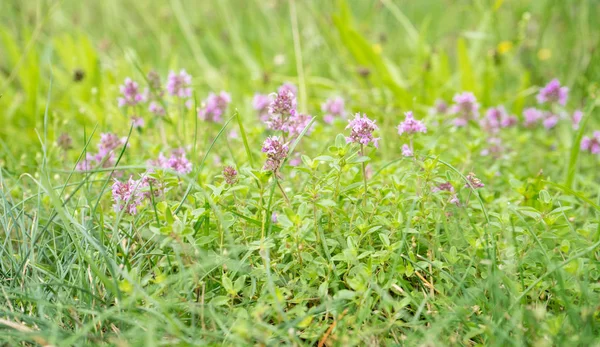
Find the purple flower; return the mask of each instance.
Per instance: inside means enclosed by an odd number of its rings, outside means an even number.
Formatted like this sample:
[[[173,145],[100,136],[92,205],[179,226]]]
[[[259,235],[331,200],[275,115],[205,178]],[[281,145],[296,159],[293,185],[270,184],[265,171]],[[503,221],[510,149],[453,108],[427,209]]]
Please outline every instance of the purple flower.
[[[159,153],[158,159],[149,161],[148,165],[151,171],[154,168],[160,168],[165,169],[172,170],[181,174],[189,174],[192,170],[192,166],[191,162],[187,159],[185,150],[182,148],[173,150],[171,155],[168,159],[161,153]]]
[[[148,110],[152,113],[157,116],[164,116],[166,112],[165,111],[164,107],[158,102],[156,101],[152,101],[149,106]]]
[[[285,89],[278,92],[273,100],[270,104],[268,108],[269,114],[274,118],[286,117],[291,115],[295,113],[296,107],[296,96],[290,91]],[[278,128],[273,130],[279,130]]]
[[[146,94],[148,95],[147,99],[158,100],[156,99],[161,99],[164,95],[164,91],[162,87],[160,78],[159,74],[155,71],[150,71],[147,75],[148,85],[149,83],[150,91]]]
[[[118,98],[118,103],[119,107],[130,106],[134,106],[143,101],[144,101],[144,96],[140,93],[139,88],[137,83],[131,80],[131,78],[126,78],[123,85],[120,86],[120,92],[122,93],[122,97]]]
[[[181,174],[189,174],[192,170],[192,165],[186,157],[185,151],[182,149],[178,151],[173,151],[172,155],[169,159],[167,163],[168,167],[169,168]]]
[[[293,94],[295,98],[296,95],[297,97],[298,92],[297,88],[294,84],[287,82],[285,83],[279,87],[278,92],[279,93],[285,92],[289,92]]]
[[[131,118],[131,122],[132,122],[134,128],[140,128],[144,127],[145,123],[144,119],[141,117],[136,116],[132,116]]]
[[[454,96],[453,100],[455,104],[451,108],[451,113],[457,116],[454,122],[456,126],[466,126],[469,120],[476,120],[479,116],[479,105],[476,98],[473,93],[468,92],[464,92]]]
[[[175,96],[181,98],[190,98],[192,94],[192,90],[190,86],[192,77],[183,69],[178,73],[172,71],[169,73],[167,82],[166,87],[170,95]]]
[[[295,167],[299,166],[302,162],[301,158],[300,153],[295,153],[293,157],[291,157],[289,161],[288,160],[289,165]]]
[[[481,151],[480,153],[482,156],[486,156],[491,154],[495,156],[496,157],[503,152],[504,152],[504,147],[502,144],[502,140],[498,137],[489,137],[487,141],[489,145],[489,147]]]
[[[468,188],[472,186],[475,189],[481,188],[485,186],[481,181],[474,173],[470,172],[466,177],[467,181],[468,179],[469,184],[465,184],[465,188],[466,186]]]
[[[290,135],[295,136],[299,135],[304,129],[312,120],[312,116],[305,114],[296,113],[291,116],[288,119],[282,130],[287,131]],[[312,127],[307,130],[306,135],[310,134]]]
[[[229,94],[223,91],[218,94],[210,93],[208,97],[204,103],[204,108],[200,109],[198,113],[198,116],[205,121],[218,122],[222,121],[222,116],[225,112],[227,107],[231,101],[231,98]]]
[[[278,221],[277,214],[276,212],[272,212],[271,218],[271,222],[274,224],[276,224]]]
[[[373,132],[379,129],[378,128],[374,121],[369,119],[365,114],[361,115],[360,113],[356,113],[354,119],[349,120],[349,124],[347,125],[346,129],[351,129],[351,133],[349,137],[346,137],[347,144],[352,142],[367,146],[369,142],[373,142],[374,146],[378,149],[378,144],[379,138],[373,138]]]
[[[288,145],[284,143],[276,136],[271,136],[266,139],[263,144],[262,152],[267,154],[267,159],[264,165],[263,170],[271,171],[277,173],[282,163],[288,154],[289,149]]]
[[[573,129],[578,129],[579,127],[579,125],[583,117],[583,112],[580,110],[576,110],[573,114],[572,119]]]
[[[524,125],[527,127],[531,127],[538,123],[539,122],[544,118],[544,112],[536,108],[528,108],[523,111],[524,121]]]
[[[542,104],[547,102],[554,103],[556,102],[564,106],[566,103],[568,96],[569,87],[562,87],[558,79],[552,79],[546,86],[542,88],[537,96],[538,103]]]
[[[413,151],[408,144],[403,144],[402,149],[402,155],[405,157],[412,157],[414,155]]]
[[[261,94],[256,94],[254,95],[253,102],[253,107],[258,113],[259,119],[264,122],[268,121],[269,117],[269,106],[271,102],[269,95]]]
[[[445,191],[450,193],[451,197],[449,201],[449,202],[458,206],[460,202],[453,186],[450,182],[445,182],[433,188],[432,187],[432,192],[436,192]]]
[[[600,153],[600,131],[595,131],[592,137],[591,138],[587,136],[584,137],[581,142],[580,147],[582,151],[588,151],[593,154],[597,154]]]
[[[426,133],[427,129],[425,125],[420,121],[414,119],[412,111],[405,112],[405,119],[398,127],[398,135],[408,134],[412,134],[420,132],[422,133]]]
[[[554,114],[548,113],[547,112],[546,117],[543,121],[543,125],[547,130],[551,129],[555,127],[559,120],[559,116]]]
[[[226,166],[223,170],[223,175],[227,184],[232,185],[236,183],[238,179],[237,178],[238,172],[231,166]]]
[[[128,138],[124,137],[119,138],[117,135],[110,133],[102,133],[101,136],[100,142],[98,145],[98,154],[103,157],[109,154],[114,150],[123,145],[124,145]]]
[[[336,118],[341,118],[345,117],[345,108],[344,110],[345,104],[344,99],[340,97],[329,99],[324,103],[322,105],[322,111],[325,113],[324,118],[325,123],[332,124]]]
[[[141,194],[141,181],[135,180],[131,177],[126,182],[121,182],[117,180],[113,183],[112,190],[113,206],[115,211],[118,212],[125,210],[129,214],[133,215],[137,214],[139,205],[141,205],[143,201],[143,194]]]
[[[435,102],[433,109],[434,113],[440,115],[442,115],[448,113],[450,109],[448,104],[447,103],[447,102],[441,99],[437,99]]]
[[[481,122],[482,127],[488,131],[493,132],[493,133],[498,131],[502,128],[511,127],[517,123],[516,117],[509,115],[503,106],[499,106],[488,109],[485,117]]]

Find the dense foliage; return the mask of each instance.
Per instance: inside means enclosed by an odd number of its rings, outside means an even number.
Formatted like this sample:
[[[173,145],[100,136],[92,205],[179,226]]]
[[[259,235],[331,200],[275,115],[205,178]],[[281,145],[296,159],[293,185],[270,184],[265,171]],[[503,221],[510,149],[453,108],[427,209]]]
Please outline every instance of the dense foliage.
[[[0,343],[11,345],[341,345],[594,345],[600,343],[600,189],[597,168],[600,140],[597,118],[600,32],[594,27],[600,8],[594,1],[465,1],[441,5],[436,1],[228,1],[144,3],[113,0],[90,4],[70,1],[8,2],[0,3],[0,116],[2,120],[0,187]]]

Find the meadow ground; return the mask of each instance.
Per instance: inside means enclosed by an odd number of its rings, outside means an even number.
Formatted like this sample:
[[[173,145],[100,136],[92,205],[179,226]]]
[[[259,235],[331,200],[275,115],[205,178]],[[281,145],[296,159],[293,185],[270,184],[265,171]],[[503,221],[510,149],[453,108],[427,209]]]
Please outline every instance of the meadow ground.
[[[591,0],[348,1],[290,0],[140,1],[4,0],[0,8],[0,345],[105,345],[128,346],[247,345],[600,346],[600,176],[598,169],[600,146],[599,96],[600,66],[600,2]]]

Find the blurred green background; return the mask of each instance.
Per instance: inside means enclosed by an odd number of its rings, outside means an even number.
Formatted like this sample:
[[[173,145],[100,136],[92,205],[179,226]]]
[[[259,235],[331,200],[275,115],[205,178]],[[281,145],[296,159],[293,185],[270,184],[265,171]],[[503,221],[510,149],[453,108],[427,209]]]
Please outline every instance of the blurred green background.
[[[0,2],[0,101],[2,160],[16,161],[29,145],[40,146],[35,129],[41,129],[45,107],[50,94],[49,135],[53,138],[63,130],[81,134],[83,125],[109,130],[123,120],[115,100],[119,85],[127,75],[142,82],[142,73],[154,69],[165,76],[170,69],[185,69],[192,74],[198,101],[209,92],[223,89],[232,92],[234,105],[249,122],[254,119],[250,101],[254,92],[271,92],[283,81],[306,85],[299,97],[309,112],[318,114],[322,100],[333,93],[341,93],[349,99],[353,110],[367,110],[386,125],[395,124],[400,110],[424,110],[438,98],[450,99],[458,90],[473,90],[484,106],[506,104],[517,114],[533,92],[530,86],[541,85],[555,76],[572,88],[576,106],[596,91],[600,73],[599,26],[600,2],[589,0],[520,0],[458,1],[412,0],[294,1],[225,0],[213,1],[72,1],[30,1],[6,0]],[[297,21],[297,47],[293,35],[295,17]],[[10,143],[16,133],[20,144]],[[74,78],[76,73],[83,74],[83,79]]]

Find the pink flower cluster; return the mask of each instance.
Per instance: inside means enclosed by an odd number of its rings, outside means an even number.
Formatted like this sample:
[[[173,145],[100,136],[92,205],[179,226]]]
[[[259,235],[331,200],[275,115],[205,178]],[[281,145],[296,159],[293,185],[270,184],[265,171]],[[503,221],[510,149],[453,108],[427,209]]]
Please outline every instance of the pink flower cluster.
[[[503,106],[499,106],[488,109],[485,117],[481,122],[482,127],[486,130],[493,133],[498,132],[501,128],[505,128],[515,126],[518,121],[516,117],[509,115],[505,108]]]
[[[204,102],[204,107],[199,110],[198,115],[202,120],[213,122],[222,122],[222,117],[231,101],[231,98],[229,94],[223,91],[218,94],[210,93],[207,98]]]
[[[288,145],[284,143],[276,136],[271,136],[266,139],[263,144],[262,152],[267,154],[267,159],[262,170],[271,171],[276,174],[281,166],[288,154],[289,149]]]
[[[174,171],[181,174],[189,174],[192,170],[192,166],[191,162],[187,159],[185,150],[181,148],[172,151],[171,155],[168,159],[160,152],[158,159],[147,162],[150,169],[156,168],[160,168]]]
[[[162,194],[163,190],[156,180],[146,175],[135,181],[131,175],[128,180],[122,182],[115,179],[115,181],[112,186],[113,207],[116,213],[123,210],[130,215],[134,215],[138,213],[138,207],[144,203],[144,200],[149,199],[152,191],[156,197]]]
[[[427,129],[423,122],[418,120],[414,119],[412,111],[405,112],[405,119],[398,127],[398,135],[408,134],[421,133],[426,133]]]
[[[561,86],[561,85],[558,79],[553,79],[545,86],[538,92],[537,99],[538,103],[542,104],[547,102],[552,103],[557,103],[563,106],[566,104],[568,96],[568,87]]]
[[[524,122],[525,127],[532,127],[537,125],[541,123],[546,129],[551,129],[556,126],[559,120],[560,120],[559,116],[547,111],[543,111],[536,108],[531,107],[523,110]]]
[[[366,114],[361,115],[360,113],[356,113],[354,119],[349,120],[349,124],[347,125],[346,129],[351,129],[350,136],[346,137],[346,143],[358,143],[365,146],[372,142],[377,149],[380,138],[373,138],[373,132],[379,129],[375,122],[367,117]]]
[[[140,92],[138,84],[128,77],[125,79],[124,84],[120,86],[120,91],[123,96],[118,98],[118,103],[119,107],[130,106],[134,106],[144,101],[146,97]]]
[[[326,124],[332,124],[336,118],[344,118],[346,114],[345,113],[345,104],[344,99],[340,97],[329,99],[324,103],[322,105],[322,110],[325,114],[323,119]]]
[[[175,71],[171,71],[168,76],[166,87],[167,90],[170,95],[181,98],[190,98],[192,95],[191,83],[192,77],[183,69],[178,73],[173,72]]]
[[[114,150],[120,147],[126,143],[127,138],[125,137],[120,138],[116,135],[111,133],[102,133],[101,136],[100,142],[97,147],[99,152],[95,153],[87,153],[86,159],[83,160],[76,165],[76,170],[81,171],[88,171],[100,165],[104,168],[106,168],[114,166]]]
[[[580,146],[580,147],[582,151],[588,151],[593,154],[597,154],[600,153],[600,131],[594,131],[594,132],[592,137],[585,136],[582,140]]]
[[[225,166],[223,170],[223,175],[227,184],[232,185],[236,183],[238,179],[237,177],[238,173],[232,166]]]
[[[457,117],[454,122],[455,126],[461,127],[466,126],[470,120],[477,120],[479,117],[479,104],[476,98],[473,93],[468,92],[464,92],[454,96],[453,100],[455,104],[451,107],[450,112]]]

